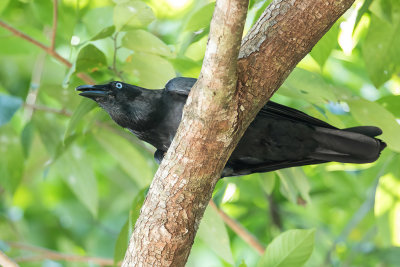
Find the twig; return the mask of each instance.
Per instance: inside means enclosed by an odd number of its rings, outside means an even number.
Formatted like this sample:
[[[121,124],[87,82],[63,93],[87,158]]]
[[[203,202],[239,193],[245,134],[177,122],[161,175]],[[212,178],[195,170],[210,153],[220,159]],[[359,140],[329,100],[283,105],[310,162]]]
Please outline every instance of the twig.
[[[58,109],[45,106],[38,105],[34,104],[30,104],[26,103],[25,105],[24,103],[24,107],[34,110],[42,111],[47,112],[59,114],[64,116],[71,117],[72,115],[72,113],[64,109]]]
[[[264,255],[265,248],[256,238],[241,225],[236,221],[230,217],[224,212],[217,207],[213,200],[210,200],[209,204],[214,210],[218,212],[224,222],[240,237],[250,246],[254,248],[260,255]]]
[[[112,259],[96,257],[83,256],[71,254],[62,253],[51,250],[44,248],[30,245],[16,242],[6,242],[10,247],[33,252],[40,254],[36,255],[27,257],[26,256],[14,259],[18,262],[36,261],[44,259],[58,260],[62,260],[70,262],[91,262],[97,264],[101,266],[109,266],[114,264],[114,261]]]
[[[48,54],[56,59],[69,68],[73,67],[71,63],[59,54],[54,50],[40,42],[34,39],[28,35],[18,30],[1,20],[0,21],[0,27],[7,29],[9,31],[18,37],[19,37],[31,43],[45,51]],[[76,75],[85,82],[89,84],[95,84],[95,82],[91,77],[84,73],[77,73]]]
[[[117,40],[119,32],[116,32],[112,39],[113,39],[114,47],[113,63],[111,68],[117,77],[121,79],[120,80],[124,82],[124,78],[121,76],[121,72],[119,72],[116,66],[117,56],[117,52],[119,48],[117,45]]]
[[[55,42],[57,29],[58,17],[58,0],[53,0],[53,25],[52,29],[51,44],[50,48],[53,52],[55,49]]]
[[[0,266],[11,267],[18,267],[20,266],[16,263],[0,250]]]

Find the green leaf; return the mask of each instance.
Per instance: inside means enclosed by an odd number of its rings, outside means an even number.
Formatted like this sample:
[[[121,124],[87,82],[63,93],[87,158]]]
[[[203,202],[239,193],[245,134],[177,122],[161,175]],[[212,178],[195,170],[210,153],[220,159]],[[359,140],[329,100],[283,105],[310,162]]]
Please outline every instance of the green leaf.
[[[155,19],[155,16],[151,8],[141,1],[131,1],[125,2],[119,4],[115,6],[114,11],[113,18],[117,31],[122,31],[120,29],[145,27]]]
[[[397,152],[400,152],[400,127],[392,113],[391,113],[377,103],[361,99],[357,100],[347,101],[350,107],[350,111],[354,118],[363,125],[372,125],[382,128],[383,134],[379,138],[385,141],[389,148]]]
[[[84,116],[97,106],[96,102],[83,98],[80,103],[74,112],[70,119],[66,130],[64,136],[64,140],[72,135],[75,130],[77,125],[81,120]]]
[[[112,34],[115,32],[115,26],[114,25],[107,27],[102,30],[94,36],[91,40],[92,41],[94,41],[106,38],[113,35]]]
[[[307,261],[311,255],[314,247],[314,242],[315,230],[301,230],[297,229],[287,231],[281,234],[272,241],[268,246],[258,265],[260,267],[299,267],[304,265]]]
[[[392,8],[393,10],[392,4],[392,0],[376,0],[371,4],[370,9],[374,15],[378,16],[379,18],[388,22],[388,23],[392,22]],[[395,4],[397,0],[393,0],[393,4]]]
[[[98,34],[100,29],[106,29],[113,26],[113,7],[111,6],[104,6],[106,7],[90,8],[87,12],[82,19],[84,25],[87,29],[89,36],[94,36]]]
[[[91,44],[89,44],[80,50],[76,62],[76,72],[93,72],[100,68],[101,68],[107,65],[106,57],[105,57],[104,53],[95,46]]]
[[[370,78],[377,89],[388,80],[396,73],[400,70],[400,13],[394,13],[392,23],[382,20],[373,14],[371,17],[371,22],[362,50],[366,68]]]
[[[140,189],[147,187],[150,183],[153,175],[152,171],[151,166],[145,157],[135,148],[133,144],[129,143],[127,140],[113,134],[102,129],[100,132],[96,132],[95,136],[97,141],[113,156],[120,165],[125,172],[136,182]]]
[[[260,173],[259,176],[259,180],[262,187],[265,192],[270,196],[275,186],[276,180],[276,176],[275,172],[269,172],[267,173]]]
[[[361,20],[362,16],[367,12],[370,6],[373,1],[371,0],[365,0],[363,4],[359,10],[358,11],[356,19],[354,26],[353,32],[353,34],[358,24]]]
[[[309,194],[310,188],[310,184],[307,178],[302,169],[303,168],[297,167],[299,168],[293,168],[283,169],[276,172],[280,179],[280,189],[282,194],[293,203],[297,203],[298,196],[301,196],[308,204],[311,200]]]
[[[205,28],[209,26],[211,21],[215,6],[215,1],[204,6],[193,14],[190,18],[185,28],[186,31],[197,31]]]
[[[13,116],[15,113],[21,106],[23,102],[20,98],[15,97],[8,95],[0,94],[0,126],[5,124],[10,121]]]
[[[77,198],[90,212],[95,217],[97,217],[98,207],[98,196],[97,181],[93,172],[93,170],[88,161],[84,150],[80,147],[76,145],[73,145],[59,157],[50,170],[57,172],[59,176],[63,179]]]
[[[340,25],[336,22],[331,28],[320,40],[314,47],[310,53],[310,54],[317,62],[320,66],[322,68],[329,57],[332,51],[337,47],[338,43],[338,38]]]
[[[21,142],[25,158],[28,158],[32,143],[34,135],[34,126],[33,121],[29,121],[24,127],[21,133]]]
[[[400,179],[393,174],[390,173],[380,178],[378,187],[376,192],[375,201],[375,205],[374,210],[377,221],[379,232],[379,236],[386,246],[400,246],[400,225],[398,219],[400,216]]]
[[[3,0],[1,1],[0,2],[0,14],[2,13],[4,9],[8,6],[10,0]]]
[[[157,37],[151,33],[144,30],[138,29],[140,30],[135,30],[127,32],[125,36],[123,37],[122,42],[122,46],[132,50],[136,52],[144,52],[152,54],[155,54],[169,57],[173,55],[169,47],[162,41]]]
[[[163,88],[167,81],[175,77],[175,71],[173,67],[170,62],[156,55],[149,54],[143,53],[135,53],[129,57],[128,62],[123,66],[123,70],[132,76],[139,79],[139,85],[148,88]]]
[[[300,98],[318,105],[332,101],[337,102],[336,89],[335,87],[325,82],[323,78],[319,75],[315,73],[299,68],[295,68],[278,91],[278,93],[296,99]]]
[[[127,249],[130,237],[131,237],[135,224],[140,214],[140,210],[142,206],[146,196],[148,189],[147,187],[139,192],[133,201],[132,207],[129,213],[128,219],[122,228],[117,238],[116,244],[114,250],[114,263],[116,264],[123,259]]]
[[[0,162],[0,186],[9,192],[9,193],[13,194],[19,185],[21,181],[23,176],[24,164],[24,157],[21,145],[18,139],[14,137],[17,135],[10,125],[7,125],[0,128],[0,151],[2,155]]]
[[[225,261],[231,264],[235,263],[234,262],[232,252],[230,246],[229,237],[224,223],[219,215],[212,207],[208,206],[204,214],[203,218],[201,222],[196,236],[206,243],[209,247],[214,252]]]
[[[397,96],[390,95],[392,96],[387,96],[379,99],[379,100],[375,101],[378,103],[387,110],[392,113],[395,117],[400,118],[400,95],[395,95]]]

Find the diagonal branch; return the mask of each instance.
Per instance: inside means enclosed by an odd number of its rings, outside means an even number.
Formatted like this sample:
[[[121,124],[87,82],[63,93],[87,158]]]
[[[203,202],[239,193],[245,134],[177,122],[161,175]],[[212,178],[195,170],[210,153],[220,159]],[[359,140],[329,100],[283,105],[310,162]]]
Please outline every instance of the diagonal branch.
[[[0,21],[0,27],[4,28],[12,33],[18,37],[19,37],[31,43],[45,51],[48,54],[69,68],[73,67],[71,63],[63,57],[50,47],[49,47],[38,41],[34,39],[28,35],[16,29],[10,25],[1,20]],[[95,82],[91,77],[84,73],[77,73],[76,75],[85,82],[89,84],[95,84]]]
[[[14,267],[18,267],[20,266],[11,259],[4,253],[0,250],[0,266]]]
[[[265,250],[265,247],[249,232],[240,224],[235,220],[230,217],[223,211],[217,207],[213,200],[211,200],[209,204],[220,216],[225,223],[226,224],[244,241],[258,252],[259,255],[263,255]]]

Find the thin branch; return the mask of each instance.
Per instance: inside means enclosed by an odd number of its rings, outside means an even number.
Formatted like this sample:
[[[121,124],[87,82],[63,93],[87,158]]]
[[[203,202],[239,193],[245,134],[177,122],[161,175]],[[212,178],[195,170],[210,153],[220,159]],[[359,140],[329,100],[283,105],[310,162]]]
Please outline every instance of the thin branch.
[[[256,238],[239,223],[235,220],[230,217],[223,211],[217,207],[213,200],[210,200],[209,205],[216,211],[217,211],[220,216],[225,223],[226,224],[244,241],[250,246],[256,250],[260,255],[264,255],[265,248]]]
[[[40,42],[34,39],[28,35],[18,30],[1,20],[0,21],[0,27],[5,28],[16,36],[21,38],[31,43],[45,51],[48,54],[69,68],[73,66],[70,62],[63,57],[54,50]],[[89,84],[95,84],[95,82],[91,77],[84,73],[77,73],[76,75],[85,82]]]
[[[11,259],[4,253],[0,250],[0,266],[13,267],[18,267],[20,266]]]
[[[18,249],[34,252],[40,254],[33,256],[16,258],[16,262],[38,261],[43,259],[60,260],[71,262],[91,262],[97,264],[101,266],[109,266],[114,264],[114,261],[112,259],[96,257],[83,256],[71,254],[62,253],[51,250],[44,248],[26,244],[15,242],[6,242],[9,246]]]
[[[117,40],[119,32],[116,32],[112,39],[113,39],[114,48],[113,63],[111,68],[114,73],[115,73],[116,77],[117,77],[123,82],[124,82],[124,78],[122,76],[120,70],[119,72],[116,66],[117,56],[117,52],[120,47],[118,47],[117,42]]]
[[[55,42],[57,29],[58,17],[58,0],[53,0],[53,25],[52,29],[51,44],[50,49],[53,51],[55,51]]]
[[[24,103],[24,107],[34,110],[36,110],[46,112],[53,113],[69,117],[73,116],[72,115],[72,113],[64,109],[58,109],[45,106],[38,105],[34,104],[30,104],[26,103],[25,105]]]

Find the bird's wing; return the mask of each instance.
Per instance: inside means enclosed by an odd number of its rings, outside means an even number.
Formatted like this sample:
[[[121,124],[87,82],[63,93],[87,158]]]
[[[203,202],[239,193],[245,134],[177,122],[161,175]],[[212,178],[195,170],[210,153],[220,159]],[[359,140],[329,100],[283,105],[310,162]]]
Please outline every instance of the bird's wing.
[[[260,110],[257,116],[263,116],[272,117],[278,119],[283,119],[290,120],[296,122],[301,122],[309,125],[316,126],[333,129],[337,128],[323,121],[316,118],[310,116],[302,112],[292,108],[270,101]]]
[[[166,86],[165,84],[165,89],[168,93],[180,95],[184,96],[188,96],[191,89],[197,80],[198,79],[193,78],[179,77],[175,78],[174,78],[167,82]]]

